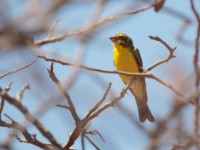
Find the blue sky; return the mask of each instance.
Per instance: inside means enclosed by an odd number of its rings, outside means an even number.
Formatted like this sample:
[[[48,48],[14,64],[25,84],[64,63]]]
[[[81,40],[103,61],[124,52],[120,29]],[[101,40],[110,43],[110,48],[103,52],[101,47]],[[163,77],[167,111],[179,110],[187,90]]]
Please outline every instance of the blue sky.
[[[112,55],[112,42],[107,38],[119,32],[125,33],[133,39],[134,44],[140,51],[145,68],[168,55],[168,51],[158,42],[149,39],[148,35],[159,36],[172,47],[178,46],[175,53],[176,58],[167,63],[156,68],[151,72],[178,89],[181,88],[175,83],[180,82],[193,73],[192,58],[194,48],[190,45],[185,45],[176,40],[175,35],[180,27],[182,20],[171,15],[162,10],[157,14],[152,8],[150,10],[134,15],[127,16],[122,19],[113,22],[101,27],[92,34],[92,38],[89,40],[85,50],[83,64],[92,67],[111,70],[114,70]],[[90,125],[90,129],[97,129],[105,139],[105,143],[97,136],[90,136],[101,149],[131,149],[142,150],[144,145],[148,143],[148,138],[143,134],[127,118],[114,107],[105,111],[97,118],[92,121]],[[16,74],[4,78],[0,80],[1,86],[6,86],[10,81],[14,81],[10,95],[15,94],[26,83],[31,84],[31,90],[25,93],[23,102],[33,113],[37,108],[39,103],[49,97],[49,91],[56,92],[55,84],[49,78],[46,69],[49,68],[49,63],[40,60],[29,68]],[[87,112],[103,94],[109,82],[112,82],[112,90],[118,93],[125,86],[117,75],[106,74],[81,70],[81,73],[74,84],[68,91],[80,116],[84,116]],[[90,3],[74,4],[66,6],[53,17],[50,26],[59,18],[60,21],[55,30],[54,35],[63,33],[59,31],[67,31],[84,27],[89,21],[92,12],[94,8],[94,3]],[[66,139],[73,128],[73,121],[70,114],[65,110],[52,106],[40,119],[61,143],[65,143]],[[167,114],[172,102],[172,97],[175,96],[170,90],[151,79],[147,79],[148,103],[155,118],[161,118]],[[71,37],[61,42],[46,45],[41,47],[40,52],[41,53],[51,57],[55,57],[64,56],[66,61],[76,57],[79,42],[76,37]],[[3,54],[2,59],[12,60],[2,64],[1,73],[7,71],[7,67],[11,70],[22,65],[36,57],[36,56],[25,49],[22,54],[26,56],[21,60],[21,53],[19,50]],[[194,19],[188,0],[179,1],[177,0],[167,0],[164,7],[168,7],[182,13],[188,17]],[[101,18],[110,15],[114,15],[123,10],[127,3],[131,3],[131,1],[120,1],[110,0],[104,9]],[[121,102],[138,120],[136,104],[132,95],[129,92]],[[73,67],[59,65],[55,65],[55,72],[59,79],[64,82],[69,74]],[[23,10],[25,1],[19,0],[19,3],[10,2],[11,11],[10,16],[14,17]],[[14,108],[7,104],[4,111],[12,117],[17,117],[19,121],[23,120],[23,116]],[[197,23],[193,23],[186,31],[184,35],[188,40],[193,41]],[[16,140],[15,145],[16,149],[21,149],[22,146],[27,149],[36,149],[32,146],[27,144],[20,143]],[[185,74],[173,74],[172,68],[182,70]],[[31,127],[30,131],[38,134],[38,138],[44,140],[35,128]],[[146,122],[142,125],[153,129],[154,124]],[[80,140],[78,140],[73,147],[80,150]],[[187,107],[186,115],[192,114],[192,107]],[[36,83],[38,76],[42,76],[45,80]],[[0,132],[7,134],[7,129],[0,128]],[[42,39],[47,35],[41,35],[33,39]],[[87,142],[87,149],[93,149],[93,147]],[[36,67],[38,71],[32,71]],[[62,103],[65,104],[64,98]]]

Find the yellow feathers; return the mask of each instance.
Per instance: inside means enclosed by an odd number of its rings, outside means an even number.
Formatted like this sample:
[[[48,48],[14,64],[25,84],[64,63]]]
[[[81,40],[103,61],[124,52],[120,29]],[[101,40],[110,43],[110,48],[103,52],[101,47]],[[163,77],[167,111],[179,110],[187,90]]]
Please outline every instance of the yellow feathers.
[[[144,71],[142,69],[143,65],[142,60],[139,52],[138,49],[134,48],[131,38],[130,39],[127,35],[120,33],[119,33],[109,39],[113,42],[114,54],[113,52],[113,57],[114,63],[116,70],[121,71],[133,73],[139,73]],[[140,121],[143,122],[147,119],[152,122],[154,121],[154,117],[151,113],[147,104],[147,96],[145,79],[143,78],[139,78],[134,81],[134,83],[130,89],[131,92],[134,96],[135,97],[138,108]],[[120,77],[125,84],[128,84],[132,78],[131,76],[120,75]]]

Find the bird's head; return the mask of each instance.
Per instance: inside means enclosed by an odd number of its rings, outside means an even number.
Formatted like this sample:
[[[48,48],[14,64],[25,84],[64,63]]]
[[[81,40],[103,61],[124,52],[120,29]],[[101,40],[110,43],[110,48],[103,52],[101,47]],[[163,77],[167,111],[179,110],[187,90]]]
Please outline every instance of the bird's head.
[[[109,39],[114,43],[112,44],[116,44],[124,47],[133,47],[133,44],[131,38],[130,38],[126,35],[122,33],[118,33],[114,36],[111,36]]]

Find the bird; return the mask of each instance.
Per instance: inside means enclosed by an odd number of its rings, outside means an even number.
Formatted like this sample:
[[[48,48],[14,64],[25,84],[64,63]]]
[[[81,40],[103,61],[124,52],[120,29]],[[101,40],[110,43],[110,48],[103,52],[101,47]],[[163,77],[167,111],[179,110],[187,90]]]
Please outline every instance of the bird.
[[[117,71],[120,71],[132,73],[142,73],[144,72],[142,59],[140,53],[138,49],[134,47],[133,43],[131,38],[126,35],[122,33],[118,33],[113,36],[109,37],[113,44],[113,59],[114,65]],[[141,78],[135,78],[129,90],[133,95],[135,98],[138,110],[139,118],[141,122],[145,122],[143,121],[148,120],[153,123],[155,120],[148,106],[147,101],[147,94],[145,78],[143,77],[139,77]],[[134,77],[119,74],[120,77],[124,83],[124,84],[128,84],[132,79]]]

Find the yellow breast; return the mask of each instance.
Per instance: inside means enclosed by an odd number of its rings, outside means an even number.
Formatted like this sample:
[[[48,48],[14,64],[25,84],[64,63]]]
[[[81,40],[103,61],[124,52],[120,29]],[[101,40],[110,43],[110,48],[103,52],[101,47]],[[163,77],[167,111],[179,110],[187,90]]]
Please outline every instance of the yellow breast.
[[[130,48],[126,48],[117,44],[114,44],[114,53],[113,58],[114,56],[113,60],[114,58],[114,64],[116,68],[116,70],[121,71],[135,73],[139,72],[139,67],[137,63],[135,58],[129,49]],[[128,83],[131,79],[131,77],[129,76],[120,75],[121,79],[126,83]]]

